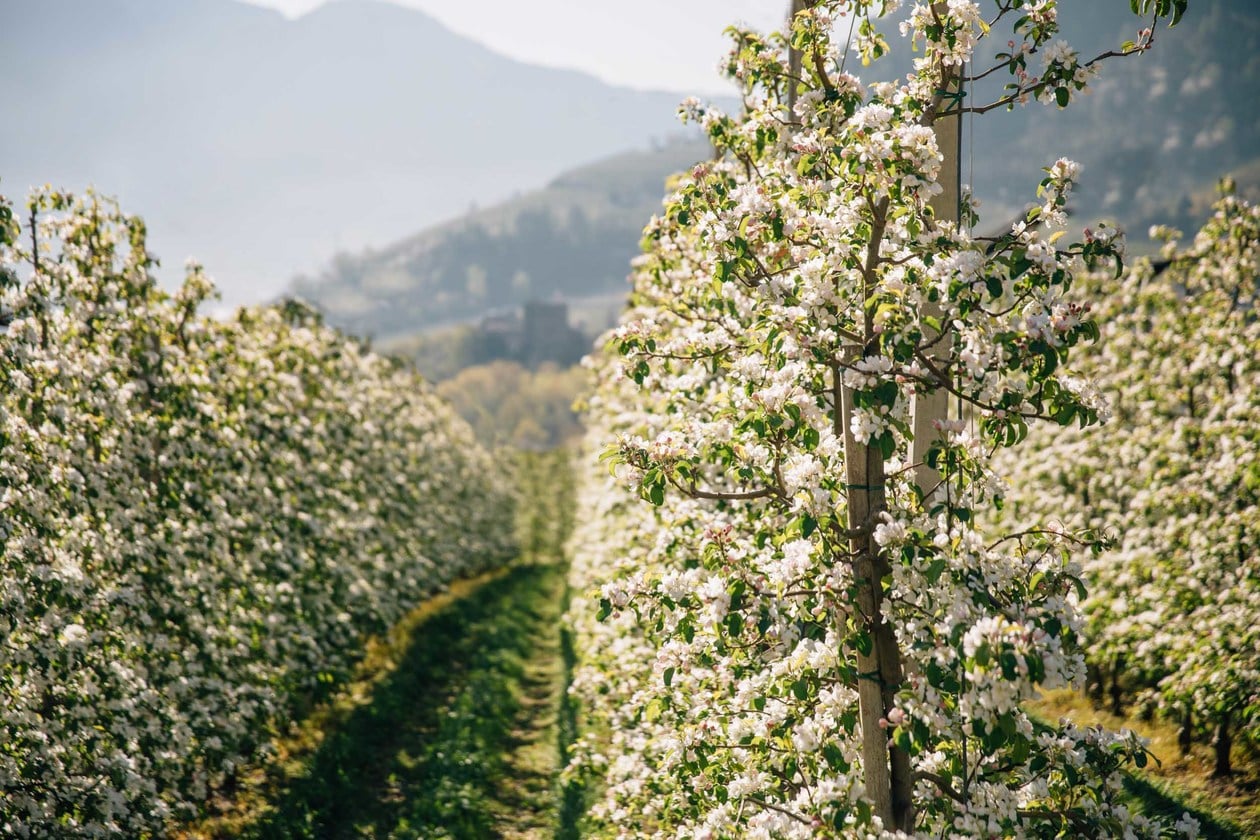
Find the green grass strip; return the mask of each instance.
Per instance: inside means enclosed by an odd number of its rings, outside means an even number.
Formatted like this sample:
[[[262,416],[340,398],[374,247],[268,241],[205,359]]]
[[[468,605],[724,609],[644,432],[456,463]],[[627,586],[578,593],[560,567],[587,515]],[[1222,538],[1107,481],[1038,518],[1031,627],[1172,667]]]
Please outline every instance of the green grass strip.
[[[227,836],[247,838],[490,838],[506,834],[554,837],[554,797],[550,767],[522,767],[511,760],[514,747],[520,746],[522,717],[538,713],[524,708],[541,641],[556,634],[563,591],[563,571],[558,565],[520,565],[445,606],[389,642],[397,663],[341,720],[330,727],[313,753],[290,764],[264,805],[254,804],[250,820],[193,832],[193,836]]]

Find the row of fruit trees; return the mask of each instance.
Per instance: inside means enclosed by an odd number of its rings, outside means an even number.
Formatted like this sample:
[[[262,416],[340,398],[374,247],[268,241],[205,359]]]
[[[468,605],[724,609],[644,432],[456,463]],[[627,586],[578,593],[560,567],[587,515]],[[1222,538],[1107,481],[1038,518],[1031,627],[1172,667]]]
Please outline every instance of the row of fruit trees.
[[[1081,372],[1095,382],[1112,407],[1114,424],[1125,431],[1039,430],[1030,435],[1026,460],[1003,459],[1004,470],[1021,475],[1008,496],[1007,521],[1056,515],[1064,526],[1097,534],[1112,550],[1082,556],[1089,594],[1081,604],[1086,617],[1091,690],[1119,713],[1132,702],[1144,713],[1160,712],[1179,723],[1183,746],[1209,736],[1215,745],[1217,775],[1229,775],[1231,746],[1236,734],[1260,745],[1260,325],[1256,284],[1260,269],[1260,208],[1237,199],[1227,184],[1212,217],[1191,241],[1181,246],[1179,231],[1156,230],[1167,243],[1162,260],[1141,260],[1119,280],[1100,275],[1086,279],[1102,334],[1097,347],[1082,355]]]
[[[1131,812],[1121,794],[1124,771],[1149,759],[1137,736],[1033,718],[1026,705],[1047,688],[1082,685],[1178,722],[1186,742],[1211,736],[1224,774],[1234,739],[1260,743],[1260,551],[1260,210],[1227,193],[1191,242],[1168,230],[1163,257],[1123,262],[1123,238],[1106,224],[1068,236],[1065,210],[1079,167],[1047,160],[1035,200],[1017,223],[987,237],[969,200],[955,222],[931,209],[942,182],[939,121],[1037,102],[1068,108],[1108,59],[1149,50],[1154,26],[1183,14],[1185,0],[1131,0],[1149,26],[1120,48],[1089,59],[1059,39],[1055,0],[942,1],[804,0],[784,35],[737,31],[727,69],[744,93],[739,116],[689,101],[684,114],[706,131],[716,155],[679,178],[635,265],[632,304],[599,357],[587,417],[609,470],[587,476],[573,547],[575,585],[596,594],[571,610],[581,661],[572,685],[586,724],[567,772],[595,790],[587,828],[615,837],[1193,837],[1194,820],[1167,823]],[[265,757],[272,734],[350,672],[366,635],[383,630],[448,581],[504,563],[512,555],[513,503],[501,469],[415,373],[329,328],[297,302],[208,318],[209,281],[196,265],[174,294],[157,288],[142,223],[101,198],[43,191],[20,217],[0,203],[0,835],[22,837],[156,837],[230,790],[240,769]],[[897,32],[917,56],[906,80],[865,85],[846,67],[889,54]],[[935,396],[948,405],[925,440],[914,415]]]
[[[35,194],[21,228],[10,205],[0,212],[0,552],[0,836],[46,838],[159,836],[176,820],[195,817],[247,762],[262,758],[275,731],[348,673],[367,634],[382,631],[446,582],[504,562],[511,554],[513,506],[508,486],[468,429],[417,375],[331,330],[300,305],[244,309],[224,321],[199,313],[212,287],[195,265],[178,291],[165,294],[155,284],[143,223],[100,197]]]
[[[1109,225],[1066,235],[1065,206],[1079,170],[1070,160],[1050,162],[1025,216],[993,236],[977,236],[977,208],[965,202],[960,224],[938,217],[929,206],[943,176],[934,124],[954,114],[978,115],[1035,100],[1068,108],[1107,59],[1145,51],[1162,17],[1177,22],[1185,3],[1133,1],[1147,24],[1134,41],[1088,61],[1060,39],[1053,0],[915,3],[826,1],[800,4],[786,36],[737,31],[728,69],[745,94],[738,117],[690,102],[685,115],[703,126],[717,154],[679,179],[661,214],[648,227],[629,309],[593,363],[600,383],[587,415],[610,470],[588,477],[573,547],[575,585],[597,593],[570,612],[584,658],[573,685],[589,717],[568,772],[596,789],[591,831],[614,837],[1193,837],[1193,819],[1168,824],[1132,812],[1121,796],[1123,772],[1149,759],[1137,736],[1031,718],[1025,705],[1047,689],[1109,679],[1127,696],[1229,737],[1260,737],[1260,618],[1257,262],[1260,213],[1230,195],[1187,247],[1170,240],[1165,260],[1123,266],[1123,239]],[[865,85],[845,70],[850,51],[867,63],[887,54],[898,23],[916,70],[902,82]],[[914,405],[943,392],[950,407],[914,458]],[[990,100],[975,98],[978,83],[1004,74],[1010,83]]]

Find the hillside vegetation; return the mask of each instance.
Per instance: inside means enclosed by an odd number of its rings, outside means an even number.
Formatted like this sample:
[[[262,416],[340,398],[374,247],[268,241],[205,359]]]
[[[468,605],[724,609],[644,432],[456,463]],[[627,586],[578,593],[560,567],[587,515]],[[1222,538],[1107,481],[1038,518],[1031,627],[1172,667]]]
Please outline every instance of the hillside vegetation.
[[[1139,249],[1151,223],[1170,223],[1190,230],[1207,218],[1214,182],[1224,173],[1239,171],[1241,194],[1253,196],[1255,179],[1245,175],[1260,165],[1260,113],[1253,105],[1260,80],[1260,16],[1251,0],[1223,0],[1193,6],[1174,34],[1159,34],[1158,49],[1114,64],[1079,103],[1061,114],[1053,105],[1033,103],[1000,120],[969,120],[964,127],[963,181],[973,184],[990,224],[1015,218],[1043,173],[1038,169],[1065,155],[1081,163],[1086,176],[1072,206],[1074,227],[1108,216],[1129,230]],[[558,295],[572,299],[627,291],[628,260],[637,253],[644,222],[659,208],[666,177],[710,155],[705,144],[678,142],[655,151],[623,155],[569,172],[542,189],[360,255],[343,254],[318,275],[296,284],[296,293],[316,303],[336,325],[381,338],[396,339],[457,320],[473,319],[490,309]],[[1128,12],[1128,3],[1064,2],[1065,38],[1086,51],[1114,47],[1135,36],[1141,23]],[[902,56],[859,69],[864,79],[899,77],[909,70],[909,50]],[[982,84],[968,94],[977,101],[994,92]],[[1223,55],[1247,57],[1227,67]],[[1002,151],[1019,147],[1017,156]]]
[[[340,255],[321,276],[296,282],[295,293],[318,304],[335,323],[355,332],[386,340],[450,322],[475,318],[488,311],[522,304],[530,299],[575,298],[624,287],[629,260],[637,253],[642,223],[659,208],[665,178],[705,157],[709,147],[700,141],[678,141],[652,151],[627,153],[566,173],[539,190],[359,256]]]

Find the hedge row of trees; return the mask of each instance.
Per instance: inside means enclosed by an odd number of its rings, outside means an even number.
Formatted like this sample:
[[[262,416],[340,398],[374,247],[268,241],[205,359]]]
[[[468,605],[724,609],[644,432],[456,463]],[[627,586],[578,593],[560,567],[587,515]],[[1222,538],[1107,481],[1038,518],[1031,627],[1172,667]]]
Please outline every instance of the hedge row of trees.
[[[329,329],[300,304],[246,309],[223,321],[198,313],[213,289],[197,265],[173,295],[156,288],[143,223],[98,196],[34,195],[24,230],[8,204],[0,203],[0,304],[6,325],[0,338],[0,834],[12,837],[140,837],[190,816],[264,750],[271,732],[348,672],[366,634],[382,630],[447,581],[505,561],[511,553],[513,507],[509,488],[463,422],[413,373]]]
[[[1084,683],[1079,544],[1099,542],[1048,521],[1011,528],[991,524],[1005,492],[995,450],[1019,451],[1032,426],[1094,425],[1108,414],[1100,392],[1069,369],[1078,347],[1099,335],[1078,279],[1118,268],[1121,243],[1114,228],[1097,227],[1075,242],[1058,232],[1079,167],[1064,159],[1049,164],[1025,217],[994,237],[973,236],[976,208],[964,205],[961,225],[940,216],[929,203],[940,190],[939,120],[1038,100],[1064,107],[1088,87],[1098,66],[1058,39],[1057,3],[998,0],[983,10],[968,0],[916,4],[895,16],[897,2],[799,2],[786,36],[737,31],[728,69],[744,92],[744,113],[736,118],[691,102],[686,113],[704,127],[718,154],[683,177],[660,217],[650,223],[630,308],[598,363],[590,426],[605,440],[614,480],[588,482],[575,550],[575,581],[600,593],[572,614],[585,659],[574,684],[591,717],[570,771],[599,779],[591,829],[603,837],[1163,837],[1197,832],[1189,817],[1172,826],[1131,812],[1121,797],[1122,770],[1148,760],[1137,737],[1033,720],[1024,705],[1044,689]],[[896,25],[918,53],[907,81],[866,86],[845,70],[853,52],[866,63],[887,54]],[[1147,25],[1115,55],[1143,52],[1160,16],[1179,17],[1185,3],[1138,1]],[[950,410],[925,429],[914,415],[947,400]],[[987,100],[984,79],[1008,80]]]
[[[1183,247],[1180,231],[1156,230],[1168,242],[1161,260],[1140,260],[1123,277],[1097,276],[1088,284],[1097,308],[1102,340],[1081,354],[1081,371],[1095,382],[1113,408],[1113,425],[1095,430],[1038,431],[1031,435],[1028,455],[1005,465],[1012,478],[1008,519],[1057,515],[1067,527],[1092,531],[1115,543],[1113,550],[1083,558],[1090,593],[1082,606],[1087,617],[1092,693],[1119,714],[1135,703],[1146,713],[1159,712],[1180,724],[1183,750],[1198,738],[1211,737],[1216,747],[1216,774],[1230,773],[1230,748],[1236,734],[1260,745],[1260,298],[1260,210],[1226,191],[1209,222]]]

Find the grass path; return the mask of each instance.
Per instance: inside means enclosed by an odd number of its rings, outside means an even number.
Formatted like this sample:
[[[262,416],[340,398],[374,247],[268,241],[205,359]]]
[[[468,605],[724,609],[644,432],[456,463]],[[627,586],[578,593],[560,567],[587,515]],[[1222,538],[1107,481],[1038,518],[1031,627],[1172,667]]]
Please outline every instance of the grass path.
[[[280,760],[251,779],[222,817],[187,832],[186,837],[299,838],[552,838],[557,833],[557,717],[564,685],[559,630],[565,583],[561,564],[520,564],[504,573],[461,584],[452,594],[425,605],[370,652],[363,674],[280,746]]]
[[[214,816],[174,833],[179,840],[388,838],[571,839],[580,804],[557,787],[560,756],[572,737],[573,715],[565,695],[572,655],[560,620],[568,598],[562,547],[572,523],[572,471],[565,451],[516,454],[509,463],[520,492],[517,529],[523,557],[512,567],[454,583],[448,590],[419,606],[384,637],[370,641],[354,678],[289,732],[274,739],[275,759],[242,775],[233,794],[213,804]]]

